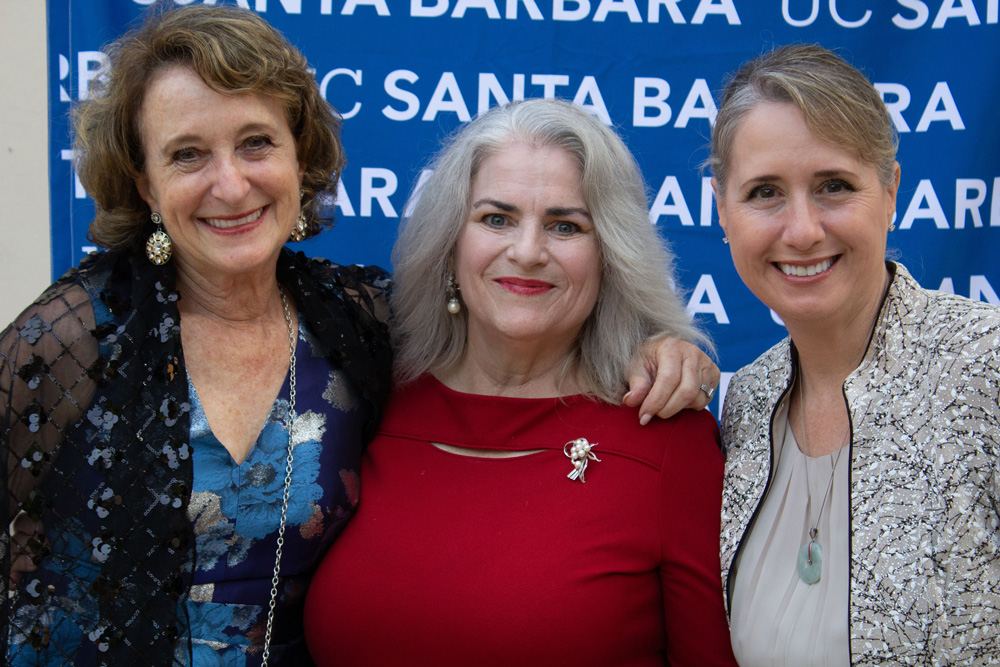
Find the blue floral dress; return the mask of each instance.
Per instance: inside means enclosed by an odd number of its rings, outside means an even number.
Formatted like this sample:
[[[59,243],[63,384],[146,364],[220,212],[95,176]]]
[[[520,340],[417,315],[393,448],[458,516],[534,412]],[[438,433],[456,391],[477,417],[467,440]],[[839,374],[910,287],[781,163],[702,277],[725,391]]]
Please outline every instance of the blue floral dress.
[[[188,514],[194,524],[196,540],[193,585],[183,606],[192,639],[191,664],[201,667],[209,665],[243,666],[260,664],[268,610],[265,601],[269,600],[282,501],[288,445],[289,386],[287,376],[276,402],[254,446],[242,464],[237,464],[211,430],[195,388],[189,381],[191,437],[194,477]],[[307,330],[300,326],[297,348],[297,387],[292,479],[270,656],[271,665],[303,664],[308,662],[302,638],[302,603],[314,563],[354,512],[358,500],[360,447],[344,443],[359,443],[367,409],[344,374],[335,370],[319,352]],[[178,644],[176,658],[186,663],[187,646]]]

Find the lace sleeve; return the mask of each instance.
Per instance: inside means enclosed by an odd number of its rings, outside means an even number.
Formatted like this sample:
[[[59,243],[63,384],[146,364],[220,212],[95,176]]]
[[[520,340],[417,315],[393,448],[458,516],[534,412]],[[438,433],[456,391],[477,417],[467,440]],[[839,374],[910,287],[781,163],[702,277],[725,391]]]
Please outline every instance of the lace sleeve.
[[[340,267],[341,279],[346,282],[345,292],[372,317],[379,322],[387,326],[391,324],[389,300],[389,294],[391,290],[391,279],[388,273],[375,266],[367,266],[356,265],[348,267]]]
[[[51,287],[0,334],[0,448],[7,462],[2,487],[8,502],[3,504],[3,531],[0,543],[3,571],[3,599],[1,603],[6,608],[12,555],[8,526],[22,512],[33,520],[38,520],[41,510],[32,491],[44,478],[68,431],[86,411],[94,395],[100,347],[96,339],[94,309],[85,290],[78,285],[61,281]]]
[[[381,411],[390,389],[392,356],[387,324],[389,318],[388,293],[390,282],[388,274],[377,266],[339,266],[324,260],[310,259],[300,252],[294,253],[286,250],[278,260],[278,280],[291,291],[301,314],[324,348],[324,353],[333,365],[343,370],[358,387],[373,409],[371,418],[366,422],[365,439],[372,435],[381,415]]]

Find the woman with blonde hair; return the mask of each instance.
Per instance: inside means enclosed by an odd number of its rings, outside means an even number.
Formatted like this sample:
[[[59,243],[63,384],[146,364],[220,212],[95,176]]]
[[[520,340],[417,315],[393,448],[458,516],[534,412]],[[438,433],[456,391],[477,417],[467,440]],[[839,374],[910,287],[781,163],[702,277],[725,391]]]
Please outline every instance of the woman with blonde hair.
[[[720,219],[738,272],[749,288],[782,318],[790,335],[732,378],[724,406],[722,433],[727,455],[722,521],[722,559],[734,650],[742,665],[995,664],[1000,658],[1000,467],[1000,308],[921,288],[901,264],[886,260],[887,233],[892,230],[900,175],[893,127],[879,93],[859,71],[832,52],[813,44],[782,47],[742,65],[726,87],[713,132],[711,160]]]

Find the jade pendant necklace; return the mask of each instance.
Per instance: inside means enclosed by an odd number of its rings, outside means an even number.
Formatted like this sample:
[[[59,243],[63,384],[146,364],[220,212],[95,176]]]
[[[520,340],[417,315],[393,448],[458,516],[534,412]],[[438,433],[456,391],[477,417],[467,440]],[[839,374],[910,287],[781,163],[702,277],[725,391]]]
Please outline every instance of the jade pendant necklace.
[[[811,585],[820,582],[823,556],[821,544],[817,541],[819,524],[827,501],[831,494],[836,469],[851,429],[849,424],[833,464],[827,488],[824,494],[815,523],[810,523],[808,534],[809,540],[799,551],[796,565],[798,574],[804,583]],[[801,374],[798,378],[798,385],[800,401],[800,420],[803,444],[806,445],[805,410]],[[806,461],[806,479],[808,499],[807,512],[811,514],[812,503],[808,461]]]

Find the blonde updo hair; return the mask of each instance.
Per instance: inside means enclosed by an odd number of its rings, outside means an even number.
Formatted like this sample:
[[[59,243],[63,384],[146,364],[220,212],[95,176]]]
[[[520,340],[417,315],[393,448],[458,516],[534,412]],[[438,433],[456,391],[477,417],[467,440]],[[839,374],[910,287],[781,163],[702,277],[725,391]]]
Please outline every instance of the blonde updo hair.
[[[711,155],[706,163],[712,170],[721,193],[725,192],[735,136],[743,119],[757,104],[765,102],[794,104],[803,115],[806,125],[820,139],[857,155],[863,161],[876,167],[883,185],[889,186],[894,182],[897,145],[897,137],[886,107],[877,90],[861,72],[832,51],[815,44],[782,46],[742,65],[726,84],[712,133]]]

